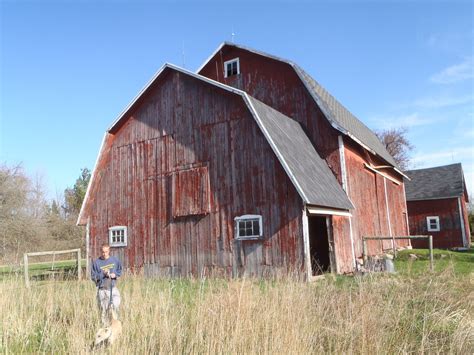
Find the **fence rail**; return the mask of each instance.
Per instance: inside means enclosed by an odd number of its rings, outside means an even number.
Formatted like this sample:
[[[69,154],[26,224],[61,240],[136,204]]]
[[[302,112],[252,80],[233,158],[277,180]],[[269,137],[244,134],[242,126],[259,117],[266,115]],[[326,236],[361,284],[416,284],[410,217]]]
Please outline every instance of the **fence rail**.
[[[34,256],[38,256],[53,255],[54,258],[57,255],[65,254],[69,254],[73,253],[76,254],[77,264],[77,268],[78,280],[81,280],[82,276],[81,255],[81,249],[68,249],[70,250],[52,251],[38,252],[24,253],[24,273],[25,283],[26,287],[30,287],[29,277],[28,258]]]
[[[409,240],[424,239],[428,239],[429,243],[429,253],[430,267],[430,271],[434,270],[433,246],[433,242],[432,235],[417,235],[415,236],[406,236],[384,237],[363,237],[363,256],[364,264],[366,263],[368,255],[367,241],[370,240]],[[393,243],[394,257],[396,254],[396,250],[395,243]]]

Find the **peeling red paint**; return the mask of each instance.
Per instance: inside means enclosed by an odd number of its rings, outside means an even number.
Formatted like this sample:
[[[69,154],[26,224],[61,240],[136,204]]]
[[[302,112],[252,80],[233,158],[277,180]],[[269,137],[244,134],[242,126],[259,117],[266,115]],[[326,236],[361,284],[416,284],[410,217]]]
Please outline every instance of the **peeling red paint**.
[[[338,138],[342,133],[332,127],[291,66],[287,63],[259,55],[243,49],[230,46],[226,46],[203,67],[200,74],[243,90],[279,111],[301,123],[320,156],[324,159],[342,186],[342,174]],[[365,168],[364,163],[378,166],[388,164],[365,150],[345,135],[344,137],[344,147],[348,182],[348,195],[355,206],[352,219],[352,234],[356,258],[362,257],[362,238],[373,236],[408,235],[405,200],[402,177],[392,169],[384,169],[384,173],[400,181],[401,185],[396,185],[388,179],[384,182],[385,178]],[[349,221],[347,217],[332,217],[332,225],[337,267],[337,272],[352,272],[354,263],[350,235]],[[223,62],[239,57],[241,74],[227,78],[222,77]],[[383,250],[391,248],[391,241],[380,242],[371,240],[368,244],[370,254],[380,254]],[[407,246],[409,241],[396,241],[398,246]],[[387,194],[385,194],[385,183],[387,187]]]
[[[303,202],[250,113],[241,96],[228,92],[176,71],[170,69],[158,79],[116,125],[107,138],[104,150],[96,169],[97,177],[92,185],[83,220],[90,217],[92,255],[96,254],[101,243],[107,241],[109,226],[124,225],[129,228],[129,245],[115,250],[130,268],[145,266],[150,272],[161,275],[200,275],[211,272],[224,275],[246,272],[252,276],[291,270],[302,270],[304,257],[302,216]],[[338,138],[342,133],[331,126],[290,65],[234,48],[227,52],[218,53],[201,72],[205,76],[239,88],[301,123],[318,153],[326,162],[341,185],[343,179]],[[367,152],[345,135],[343,139],[347,178],[347,193],[355,207],[351,217],[334,216],[330,219],[337,272],[353,272],[353,248],[356,259],[362,256],[362,237],[408,234],[402,176],[390,169],[382,172],[401,182],[400,186],[366,168],[363,164],[386,165],[381,159]],[[262,214],[264,237],[257,241],[236,241],[234,233],[234,218],[246,214]],[[240,57],[241,74],[225,80],[218,72],[225,60]],[[369,242],[369,253],[379,253],[392,246],[390,242]],[[403,240],[397,245],[408,245]]]
[[[259,214],[263,216],[264,239],[256,242],[245,241],[238,244],[247,264],[238,266],[238,271],[258,275],[285,268],[301,268],[303,257],[301,222],[302,201],[264,137],[240,96],[226,92],[190,77],[175,72],[169,74],[144,97],[132,115],[111,138],[104,160],[96,168],[101,178],[95,182],[86,215],[91,217],[90,227],[92,255],[97,254],[99,245],[108,240],[108,228],[115,225],[128,226],[129,245],[124,248],[114,248],[114,252],[122,258],[126,267],[134,268],[146,265],[153,273],[168,275],[200,275],[205,272],[230,274],[235,263],[234,217],[246,214]]]

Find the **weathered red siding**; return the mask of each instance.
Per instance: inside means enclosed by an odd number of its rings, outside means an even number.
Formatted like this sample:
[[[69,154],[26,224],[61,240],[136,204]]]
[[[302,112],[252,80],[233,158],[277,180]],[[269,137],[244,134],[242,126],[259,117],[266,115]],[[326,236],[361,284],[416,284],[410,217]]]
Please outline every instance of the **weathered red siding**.
[[[297,193],[244,103],[241,97],[175,71],[169,71],[151,88],[131,115],[121,126],[113,131],[113,142],[108,149],[108,160],[100,165],[100,182],[94,192],[94,202],[89,212],[92,255],[97,255],[100,244],[108,240],[108,228],[115,225],[128,225],[128,247],[113,250],[123,258],[126,267],[145,267],[146,272],[152,274],[175,275],[200,275],[211,272],[226,274],[244,272],[259,275],[281,269],[301,269],[303,262],[303,247],[301,223],[302,202]],[[262,214],[263,220],[264,240],[255,242],[245,241],[234,244],[234,218],[244,214]]]
[[[338,136],[342,134],[331,126],[293,69],[289,64],[238,48],[227,46],[203,67],[200,74],[243,90],[279,111],[301,123],[320,156],[324,159],[342,186],[342,174],[338,140]],[[355,207],[351,221],[356,259],[362,257],[362,237],[377,236],[403,236],[408,235],[406,219],[406,207],[402,176],[390,169],[384,172],[402,183],[398,186],[386,178],[387,195],[385,194],[384,177],[365,168],[364,163],[372,163],[376,165],[387,165],[384,161],[362,150],[358,144],[344,136],[344,149],[346,162],[348,186],[348,194]],[[339,273],[353,271],[353,260],[348,217],[332,217],[337,269]],[[227,78],[223,77],[223,62],[239,57],[241,74]],[[392,247],[391,241],[377,242],[369,242],[369,253],[375,254]],[[397,241],[398,246],[407,246],[409,241]],[[390,229],[387,211],[387,199],[390,218]]]
[[[433,235],[433,246],[436,248],[443,248],[462,247],[463,245],[461,222],[457,197],[448,199],[427,200],[419,201],[408,201],[408,211],[410,228],[411,234],[424,235]],[[428,231],[426,216],[439,216],[440,228],[439,232]],[[411,242],[415,248],[428,248],[428,242],[420,240]]]
[[[360,258],[362,254],[362,237],[391,236],[404,236],[408,235],[407,225],[405,216],[406,210],[402,178],[385,170],[384,173],[401,182],[400,186],[385,177],[366,168],[364,164],[382,165],[381,161],[367,155],[365,157],[360,147],[344,138],[346,168],[348,177],[348,194],[355,207],[352,220],[352,230],[356,257]],[[391,241],[368,241],[367,245],[369,254],[377,254],[392,247]],[[408,246],[408,241],[398,240],[396,246]],[[389,219],[387,212],[388,207]]]
[[[301,123],[320,156],[324,158],[340,183],[342,183],[340,162],[338,150],[338,133],[329,123],[291,66],[285,63],[258,55],[235,47],[226,47],[225,51],[218,54],[199,72],[202,75],[240,89],[289,117],[294,119]],[[239,58],[241,74],[226,78],[222,76],[223,62],[237,57]]]

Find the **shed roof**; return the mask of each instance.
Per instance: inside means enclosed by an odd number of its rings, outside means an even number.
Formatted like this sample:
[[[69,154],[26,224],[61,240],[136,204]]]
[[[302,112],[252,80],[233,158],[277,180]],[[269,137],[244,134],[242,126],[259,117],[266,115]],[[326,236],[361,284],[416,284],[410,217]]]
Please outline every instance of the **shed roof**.
[[[293,68],[308,91],[333,127],[351,138],[359,144],[374,154],[379,156],[395,168],[403,175],[395,161],[374,133],[348,110],[314,79],[300,67],[292,61],[280,58],[248,47],[227,42],[223,42],[218,48],[197,71],[199,73],[206,64],[225,46],[234,47],[289,64]]]
[[[306,203],[320,206],[331,207],[342,209],[353,209],[354,207],[324,160],[320,157],[299,123],[253,97],[247,96],[258,117],[258,121],[261,125],[262,130],[275,151],[278,151],[277,155],[289,174],[294,183],[303,195],[302,198]]]
[[[405,173],[411,178],[411,181],[405,181],[406,195],[407,201],[449,198],[458,197],[462,196],[465,191],[465,183],[461,163],[429,168],[406,171]]]

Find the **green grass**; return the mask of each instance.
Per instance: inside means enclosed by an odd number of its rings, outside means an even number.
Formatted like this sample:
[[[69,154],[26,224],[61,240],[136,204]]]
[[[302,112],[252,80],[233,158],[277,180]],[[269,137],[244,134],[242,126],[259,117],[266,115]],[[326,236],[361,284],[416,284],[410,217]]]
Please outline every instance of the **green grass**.
[[[474,248],[464,252],[435,249],[433,250],[434,264],[434,272],[439,273],[452,268],[453,272],[458,275],[468,275],[474,271]],[[395,261],[395,268],[398,273],[409,275],[419,275],[429,271],[429,249],[414,249],[412,250],[404,250],[399,252]],[[411,259],[410,254],[416,255],[417,259]]]
[[[28,265],[29,276],[35,278],[45,278],[52,275],[57,274],[64,274],[77,273],[77,263],[75,259],[71,260],[63,260],[52,262],[53,261],[32,263]],[[17,266],[4,265],[0,265],[0,279],[12,277],[16,277],[24,272],[23,265]],[[84,269],[86,265],[86,261],[84,258],[81,262],[81,265]]]

